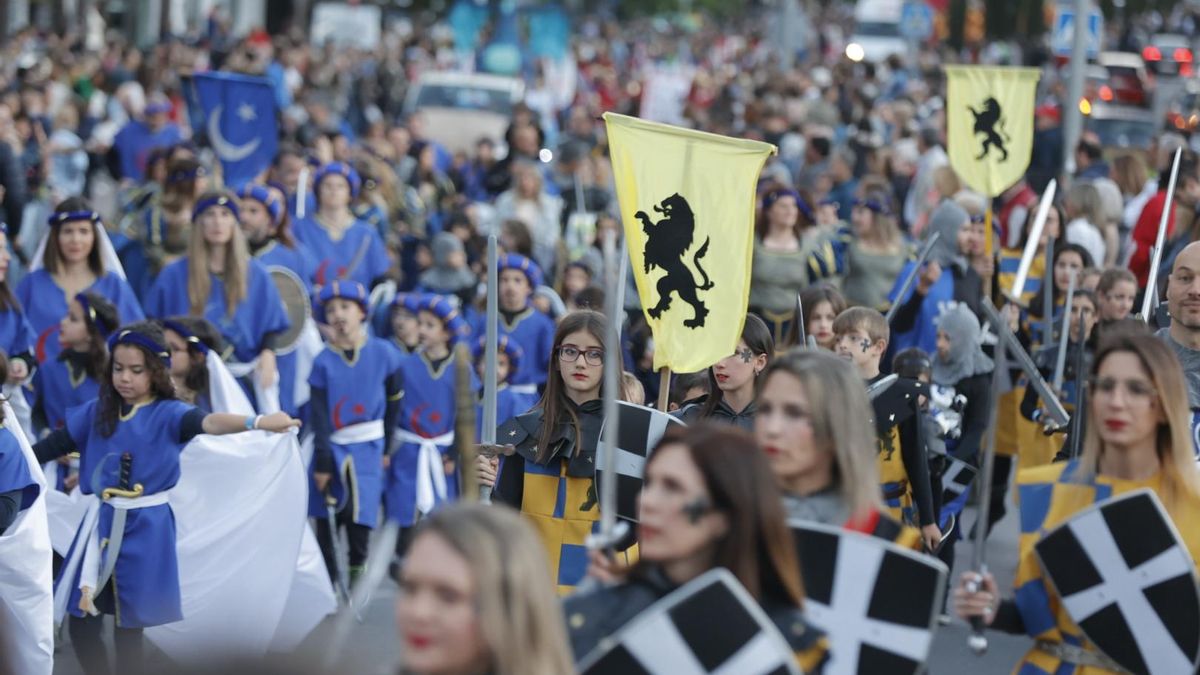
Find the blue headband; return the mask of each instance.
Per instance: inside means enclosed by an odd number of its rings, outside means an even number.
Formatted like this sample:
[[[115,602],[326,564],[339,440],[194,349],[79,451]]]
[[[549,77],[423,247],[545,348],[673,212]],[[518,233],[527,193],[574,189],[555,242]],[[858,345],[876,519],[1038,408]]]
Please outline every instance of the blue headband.
[[[336,280],[322,287],[319,297],[320,304],[324,304],[336,298],[348,300],[355,302],[366,311],[368,298],[365,288],[362,284],[356,281]]]
[[[543,284],[543,277],[542,272],[538,264],[529,258],[519,254],[511,253],[499,257],[498,263],[499,271],[514,269],[523,272],[530,284],[531,288],[535,289]]]
[[[865,208],[879,215],[892,215],[888,207],[880,201],[872,199],[868,199],[866,200],[858,200],[854,202],[854,206]]]
[[[315,174],[313,183],[315,187],[319,186],[322,181],[326,178],[333,175],[341,176],[348,182],[352,198],[357,198],[361,187],[361,180],[359,175],[355,169],[347,163],[341,162],[332,162],[321,167]]]
[[[137,346],[157,356],[169,367],[170,363],[170,353],[167,348],[159,344],[144,334],[127,329],[115,334],[108,340],[109,353],[113,353],[117,345],[126,345]]]
[[[776,189],[768,192],[763,198],[763,211],[769,210],[774,203],[780,199],[786,197],[792,197],[795,201],[798,209],[808,221],[812,222],[814,219],[814,215],[809,205],[801,196],[798,192],[792,189]]]
[[[90,210],[81,210],[77,211],[67,211],[57,212],[50,215],[47,222],[52,227],[71,221],[81,220],[85,220],[96,223],[101,220],[100,216],[97,212]]]
[[[95,327],[102,337],[108,338],[112,331],[115,327],[108,326],[91,305],[90,301],[85,293],[80,293],[75,296],[75,300],[80,304],[87,318],[90,322]]]
[[[281,219],[282,208],[278,198],[265,186],[246,184],[237,192],[237,196],[242,199],[250,198],[260,202],[267,209],[271,216],[273,224],[278,225]]]
[[[210,208],[217,206],[223,206],[229,209],[233,214],[236,219],[240,221],[240,213],[236,201],[223,194],[203,199],[197,202],[193,210],[192,220],[195,222],[203,212]]]
[[[176,333],[182,337],[188,344],[189,348],[193,348],[201,354],[206,356],[210,350],[207,344],[180,323],[169,319],[165,319],[160,321],[163,327]]]
[[[523,350],[518,344],[507,335],[499,335],[497,341],[498,350],[506,354],[509,360],[509,367],[510,373],[515,373],[523,356]],[[476,358],[481,360],[484,356],[486,347],[486,336],[482,336],[478,341],[476,347]]]
[[[166,179],[166,184],[172,184],[199,177],[207,176],[207,171],[203,166],[198,166],[190,169],[178,170],[169,174]]]
[[[433,294],[423,295],[414,294],[407,297],[404,302],[404,306],[414,313],[425,311],[431,312],[440,319],[451,336],[451,344],[468,337],[471,329],[457,308],[445,297]]]

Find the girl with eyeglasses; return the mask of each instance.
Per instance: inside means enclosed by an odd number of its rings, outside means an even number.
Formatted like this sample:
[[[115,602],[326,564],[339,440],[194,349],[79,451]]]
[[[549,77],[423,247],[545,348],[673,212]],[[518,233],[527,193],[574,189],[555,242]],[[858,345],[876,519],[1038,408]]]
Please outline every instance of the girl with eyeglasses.
[[[478,463],[480,485],[492,486],[492,500],[518,509],[535,524],[549,557],[550,572],[560,593],[567,594],[584,578],[588,563],[586,539],[599,526],[600,510],[594,482],[596,449],[603,418],[601,390],[604,360],[607,356],[604,315],[587,309],[569,314],[560,322],[554,337],[545,393],[535,408],[498,427],[497,444],[514,446],[514,453],[490,458],[481,454]]]
[[[1058,673],[1110,672],[1115,669],[1082,634],[1065,609],[1060,594],[1044,577],[1034,547],[1048,531],[1097,502],[1134,490],[1147,488],[1156,493],[1181,536],[1193,561],[1200,560],[1200,510],[1200,475],[1194,459],[1187,391],[1180,363],[1169,346],[1153,336],[1117,329],[1107,335],[1093,362],[1087,403],[1089,407],[1082,454],[1078,459],[1022,471],[1018,475],[1021,534],[1013,599],[1000,600],[997,584],[991,574],[964,573],[953,596],[957,613],[963,618],[981,617],[986,625],[1005,632],[1030,635],[1036,642],[1020,665],[1026,669]],[[968,593],[967,582],[981,580],[980,591]]]

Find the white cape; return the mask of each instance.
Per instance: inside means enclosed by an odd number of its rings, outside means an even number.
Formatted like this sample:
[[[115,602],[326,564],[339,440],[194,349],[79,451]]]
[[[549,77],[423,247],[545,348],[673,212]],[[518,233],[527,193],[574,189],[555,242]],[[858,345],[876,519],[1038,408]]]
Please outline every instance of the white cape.
[[[292,649],[327,615],[336,610],[336,600],[307,519],[307,472],[300,456],[295,434],[272,434],[257,431],[222,437],[199,435],[181,453],[181,479],[169,494],[177,525],[177,546],[184,620],[147,629],[146,636],[174,660],[189,662],[220,656],[255,656],[272,649]],[[209,353],[210,395],[215,410],[253,415],[248,399],[216,355]]]
[[[26,437],[17,425],[9,425],[9,429],[17,439],[28,463],[31,474],[41,487],[40,493],[33,505],[19,514],[16,520],[0,539],[0,672],[10,672],[25,675],[50,675],[53,669],[54,645],[51,544],[47,520],[46,501],[47,486],[45,478]],[[4,406],[6,419],[14,419],[15,415],[6,402]]]

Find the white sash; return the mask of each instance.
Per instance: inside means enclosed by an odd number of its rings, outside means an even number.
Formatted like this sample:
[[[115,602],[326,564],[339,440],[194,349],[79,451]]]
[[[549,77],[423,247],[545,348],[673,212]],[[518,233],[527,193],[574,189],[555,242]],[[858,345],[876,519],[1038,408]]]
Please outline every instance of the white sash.
[[[225,366],[233,377],[238,379],[249,376],[257,367],[260,359],[256,358],[249,362],[225,362]]]
[[[536,384],[530,383],[520,384],[516,385],[510,384],[506,387],[515,394],[528,395],[532,395],[536,396],[538,392]]]
[[[400,442],[418,444],[419,454],[417,466],[416,505],[420,513],[424,514],[430,512],[439,500],[445,500],[447,496],[447,488],[445,472],[441,459],[440,447],[449,447],[454,441],[455,433],[451,431],[433,438],[425,438],[405,429],[401,428],[394,431],[394,437]]]
[[[385,430],[383,420],[372,420],[346,426],[331,433],[330,442],[340,445],[345,445],[368,442],[384,438]]]

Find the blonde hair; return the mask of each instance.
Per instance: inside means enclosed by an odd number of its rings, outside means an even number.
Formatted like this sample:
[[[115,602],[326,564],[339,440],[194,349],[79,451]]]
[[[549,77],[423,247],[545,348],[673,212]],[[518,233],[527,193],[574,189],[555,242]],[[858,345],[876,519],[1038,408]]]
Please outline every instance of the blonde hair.
[[[1200,473],[1196,467],[1187,389],[1182,366],[1174,352],[1164,341],[1152,335],[1115,331],[1103,341],[1093,361],[1091,376],[1095,377],[1102,362],[1113,353],[1124,352],[1134,354],[1148,374],[1157,394],[1158,403],[1166,420],[1157,430],[1156,448],[1161,467],[1163,492],[1162,496],[1167,506],[1189,493],[1194,497],[1200,497]],[[1098,472],[1099,462],[1105,451],[1095,423],[1088,423],[1084,435],[1082,452],[1075,478],[1082,481],[1090,481]]]
[[[760,390],[773,375],[784,373],[799,380],[809,406],[808,411],[815,441],[820,449],[834,455],[833,473],[837,489],[851,513],[856,516],[874,510],[882,510],[876,459],[877,441],[874,426],[864,421],[873,419],[874,414],[862,379],[849,363],[830,353],[817,350],[795,349],[772,361],[760,381]]]
[[[575,671],[568,645],[562,611],[545,558],[544,549],[532,527],[509,507],[472,504],[456,504],[436,511],[422,522],[417,537],[437,535],[467,561],[475,582],[478,621],[492,662],[488,672],[500,675],[555,675]]]
[[[250,259],[249,249],[241,228],[235,221],[230,241],[226,244],[225,261],[223,277],[227,316],[232,317],[238,305],[248,297],[248,282]],[[204,237],[204,228],[197,223],[192,229],[188,250],[188,294],[191,315],[204,316],[212,285],[209,269],[209,246]],[[224,195],[236,204],[233,195],[227,192],[205,194]]]
[[[946,199],[950,199],[963,188],[961,181],[953,169],[948,166],[940,166],[933,171],[932,180],[935,189],[941,198]]]

